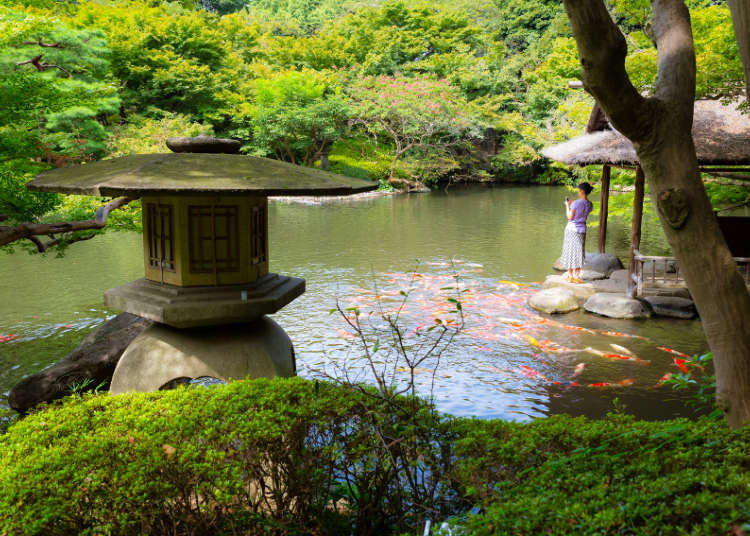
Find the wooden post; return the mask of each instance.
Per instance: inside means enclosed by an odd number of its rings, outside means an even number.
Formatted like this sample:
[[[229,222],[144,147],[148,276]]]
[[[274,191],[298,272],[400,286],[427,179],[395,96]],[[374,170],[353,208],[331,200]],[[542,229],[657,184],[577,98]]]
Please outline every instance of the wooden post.
[[[608,204],[610,183],[611,167],[606,164],[602,167],[601,186],[600,209],[599,225],[598,253],[604,253],[606,248],[607,223],[608,217]]]
[[[640,249],[641,232],[645,185],[645,180],[643,171],[640,165],[636,169],[635,194],[633,208],[633,217],[631,233],[631,237],[630,258],[628,272],[628,281],[627,292],[630,297],[635,297],[637,288],[632,276],[635,272],[635,252]]]

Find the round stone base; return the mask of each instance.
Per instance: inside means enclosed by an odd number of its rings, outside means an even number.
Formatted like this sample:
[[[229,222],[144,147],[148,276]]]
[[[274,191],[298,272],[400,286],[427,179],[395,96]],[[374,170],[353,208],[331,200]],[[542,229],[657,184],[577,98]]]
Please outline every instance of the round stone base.
[[[211,377],[226,381],[254,377],[290,377],[295,375],[295,362],[293,346],[289,337],[279,325],[268,317],[263,317],[253,323],[206,328],[177,329],[161,324],[155,324],[138,335],[124,352],[116,367],[110,388],[110,393],[117,394],[134,391],[140,392],[155,391],[178,378],[190,378]]]

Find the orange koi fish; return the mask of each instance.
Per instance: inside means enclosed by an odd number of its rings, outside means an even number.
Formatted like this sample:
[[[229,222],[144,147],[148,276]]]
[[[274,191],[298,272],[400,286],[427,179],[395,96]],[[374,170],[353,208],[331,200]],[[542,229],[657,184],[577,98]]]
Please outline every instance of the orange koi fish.
[[[550,381],[546,377],[534,369],[530,367],[525,365],[521,365],[520,370],[522,375],[529,378],[537,378],[543,381]]]
[[[656,388],[663,386],[665,382],[666,382],[672,378],[672,373],[666,373],[659,379],[655,386]]]
[[[11,333],[12,334],[4,335],[0,335],[0,342],[6,342],[11,341],[18,338],[19,337],[15,334]]]
[[[343,338],[349,340],[355,339],[356,335],[349,332],[345,330],[340,328],[336,328],[336,332]]]
[[[649,340],[645,337],[613,331],[600,331],[601,334],[608,336],[620,337],[633,338],[644,340]]]
[[[627,378],[620,381],[614,383],[606,382],[602,382],[592,383],[587,386],[594,388],[624,387],[632,386],[635,382],[635,380],[631,378]]]
[[[684,373],[690,373],[690,372],[689,368],[685,365],[687,359],[673,358],[673,360],[676,366]]]
[[[562,346],[550,340],[543,340],[538,343],[538,345],[544,352],[551,353],[570,353],[577,352],[578,350]]]
[[[586,363],[580,363],[576,365],[576,366],[573,373],[573,377],[575,377],[581,374],[587,366]]]
[[[658,346],[657,349],[661,350],[665,352],[674,354],[684,358],[690,359],[688,358],[692,357],[686,354],[670,348]]]

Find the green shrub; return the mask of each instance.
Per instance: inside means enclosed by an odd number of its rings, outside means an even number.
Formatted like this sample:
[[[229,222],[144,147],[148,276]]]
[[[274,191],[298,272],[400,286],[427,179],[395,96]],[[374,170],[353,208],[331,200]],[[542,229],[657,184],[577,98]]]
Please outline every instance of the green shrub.
[[[746,445],[750,437],[750,426],[735,432],[714,420],[704,418],[696,422],[681,419],[663,422],[636,421],[631,416],[611,415],[603,421],[591,421],[581,417],[556,416],[522,425],[492,421],[471,429],[457,447],[461,468],[459,477],[467,484],[467,492],[487,507],[486,512],[470,519],[466,526],[469,534],[592,534],[664,535],[673,534],[715,535],[729,534],[733,526],[741,527],[750,521],[750,460]]]
[[[746,454],[750,428],[735,431],[714,420],[646,422],[617,414],[601,421],[559,416],[524,423],[449,418],[419,420],[418,415],[430,407],[425,403],[407,404],[415,413],[406,417],[392,406],[374,409],[375,392],[298,379],[245,381],[210,389],[188,389],[113,397],[102,395],[71,398],[12,424],[0,440],[0,534],[58,535],[79,534],[421,534],[426,517],[436,526],[453,513],[452,524],[460,534],[725,534],[750,522],[750,457]],[[421,478],[439,477],[444,503],[418,505],[397,468],[403,452],[413,453],[409,463],[421,467]],[[465,515],[473,505],[479,508],[480,514]],[[419,422],[433,423],[429,430]]]

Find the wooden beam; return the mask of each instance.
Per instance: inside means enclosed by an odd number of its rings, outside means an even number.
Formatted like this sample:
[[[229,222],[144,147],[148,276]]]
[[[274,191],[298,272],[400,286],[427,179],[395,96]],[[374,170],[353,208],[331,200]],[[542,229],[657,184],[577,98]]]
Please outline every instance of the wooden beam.
[[[645,188],[645,178],[642,168],[639,166],[636,171],[635,192],[633,208],[633,218],[631,232],[631,236],[630,257],[628,271],[628,279],[627,292],[630,297],[635,297],[637,289],[633,276],[635,272],[635,252],[640,250],[643,208]]]
[[[608,206],[611,170],[610,166],[605,164],[602,168],[601,185],[599,228],[598,249],[598,253],[604,253],[606,248],[607,223],[608,217]]]

